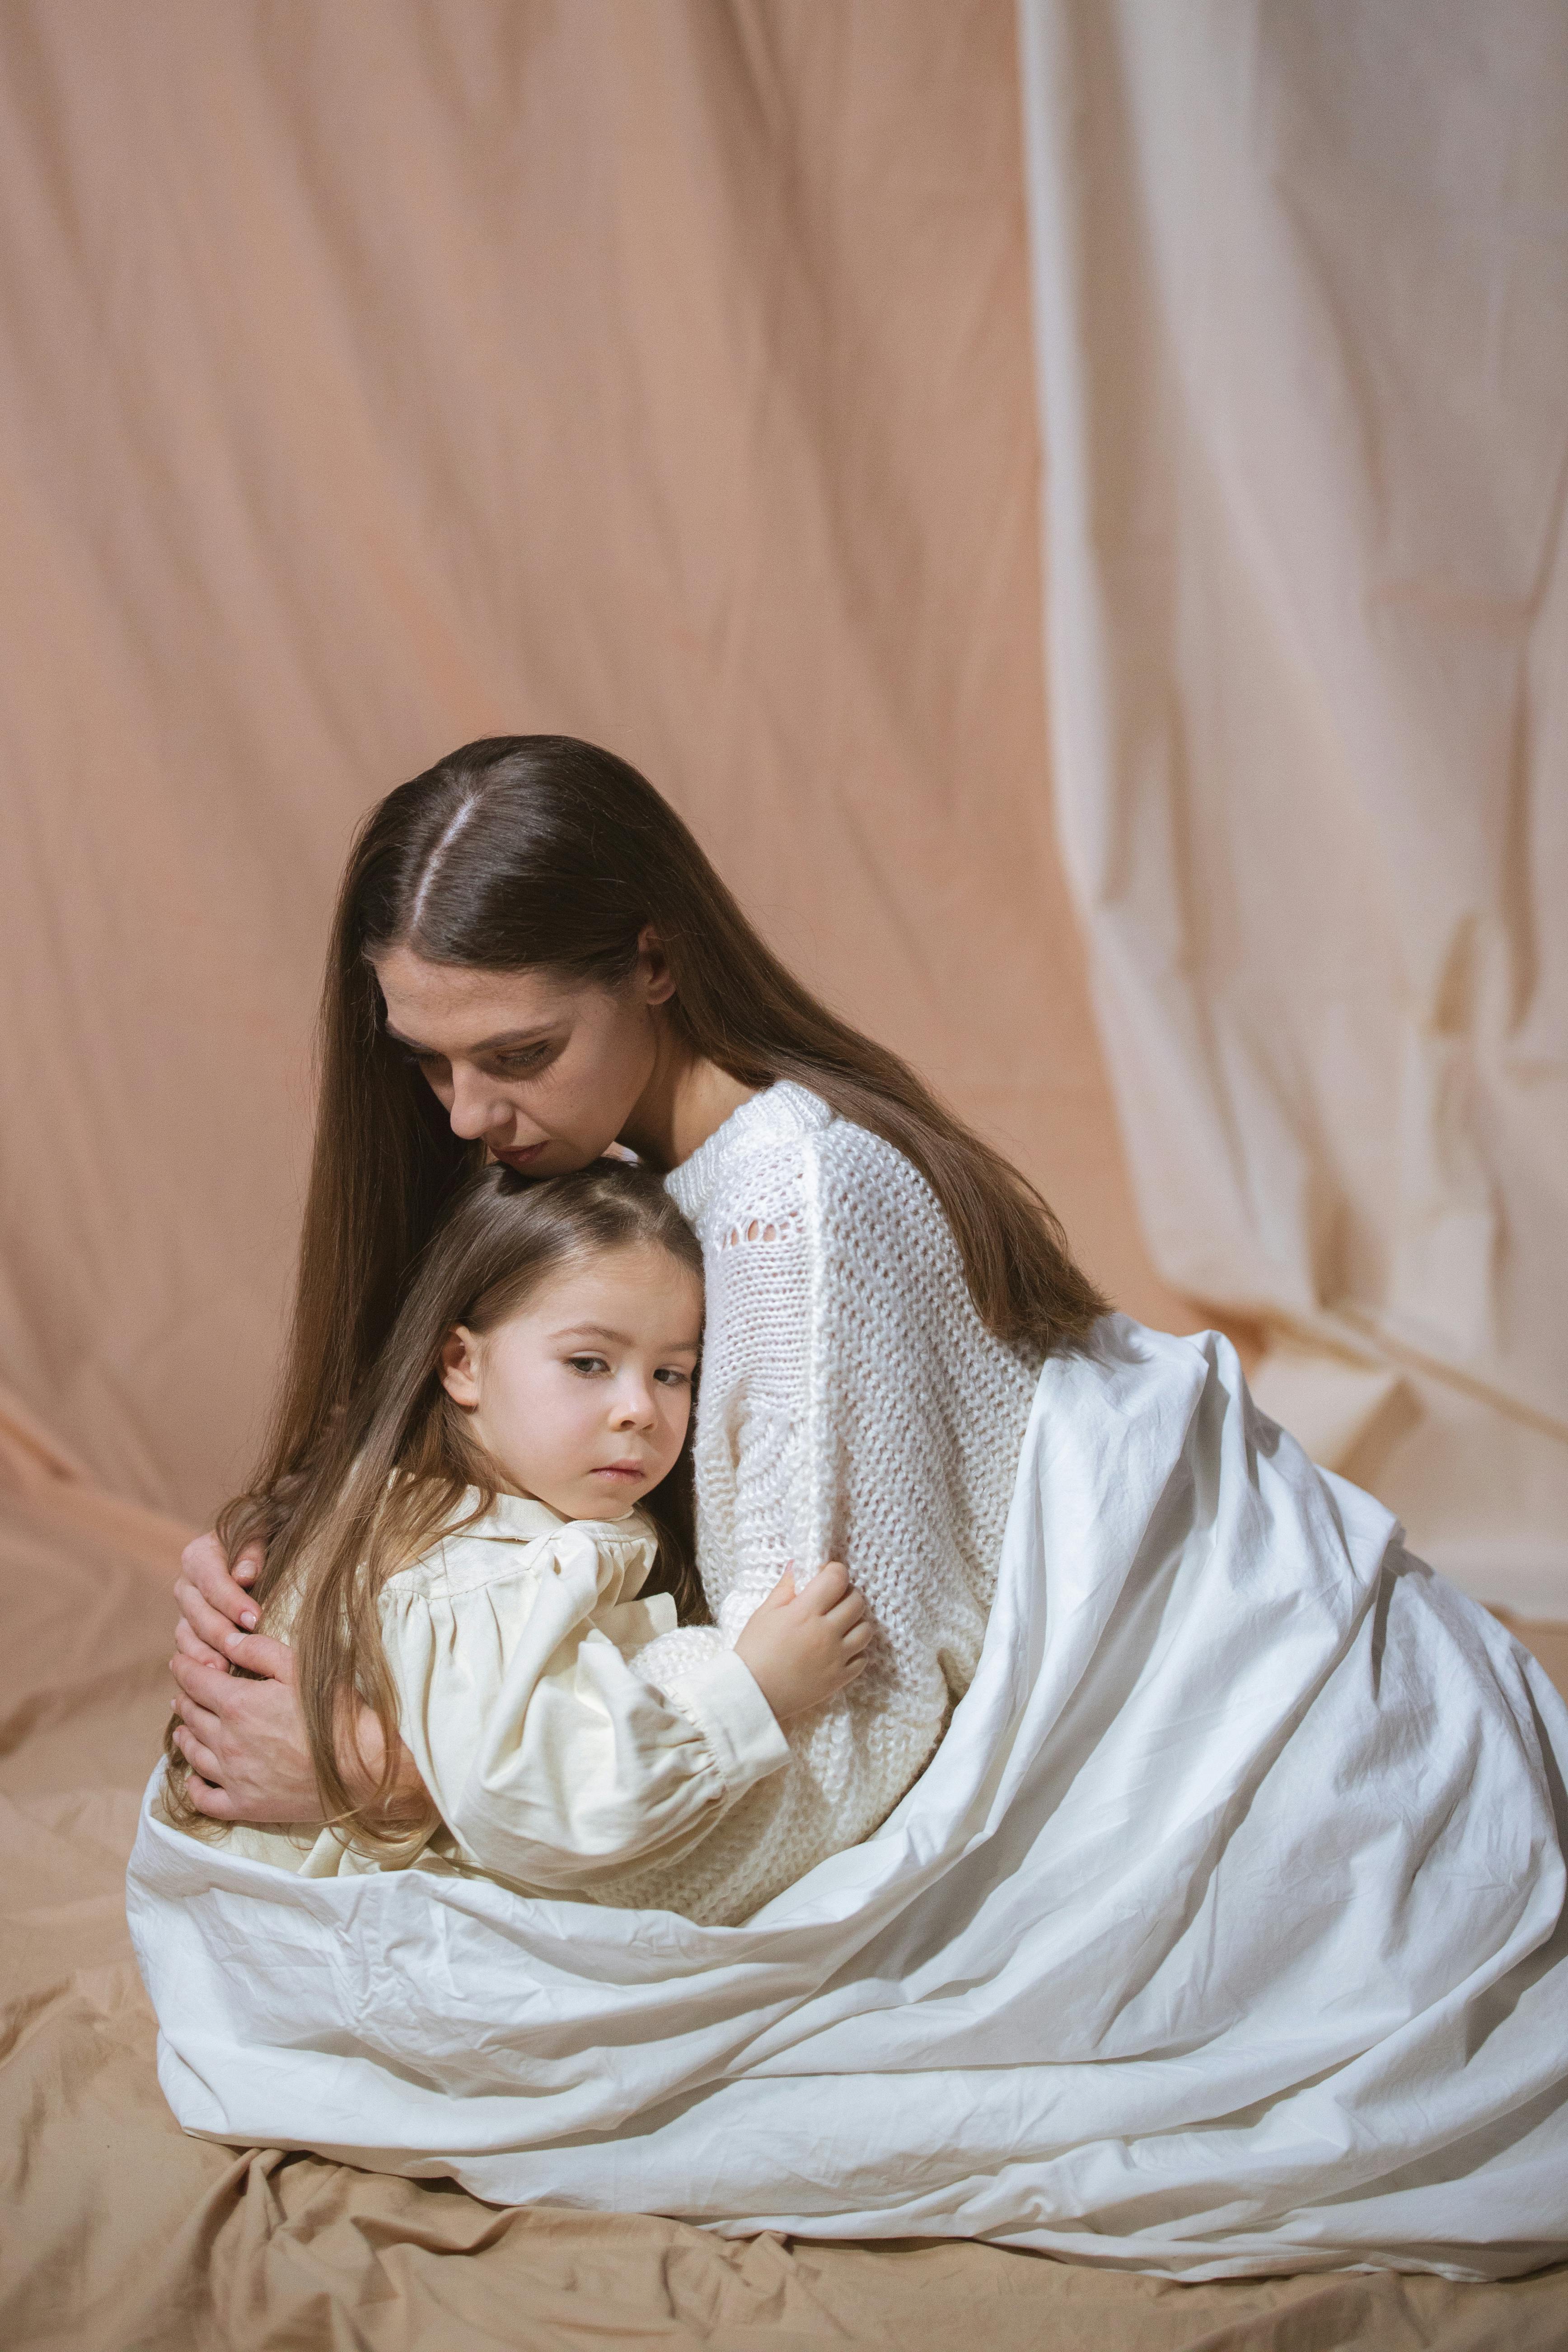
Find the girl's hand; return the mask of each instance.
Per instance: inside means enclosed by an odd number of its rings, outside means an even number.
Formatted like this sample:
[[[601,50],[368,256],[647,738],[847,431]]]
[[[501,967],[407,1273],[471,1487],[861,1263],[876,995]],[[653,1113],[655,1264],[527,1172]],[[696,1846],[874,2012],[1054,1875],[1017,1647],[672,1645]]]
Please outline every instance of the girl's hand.
[[[747,1623],[734,1647],[781,1723],[839,1693],[864,1673],[875,1632],[863,1596],[851,1586],[847,1570],[840,1562],[826,1565],[797,1593],[792,1570],[788,1570]]]

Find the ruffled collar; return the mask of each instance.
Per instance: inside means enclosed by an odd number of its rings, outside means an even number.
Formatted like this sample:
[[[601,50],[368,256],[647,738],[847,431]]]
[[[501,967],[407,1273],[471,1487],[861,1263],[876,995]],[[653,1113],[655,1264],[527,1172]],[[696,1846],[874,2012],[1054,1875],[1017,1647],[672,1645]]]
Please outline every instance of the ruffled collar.
[[[475,1538],[529,1544],[541,1537],[553,1535],[568,1526],[589,1525],[610,1535],[629,1540],[657,1540],[650,1522],[637,1510],[616,1521],[571,1521],[535,1498],[500,1493],[482,1517],[460,1529],[460,1539]],[[458,1518],[478,1501],[478,1489],[468,1488]]]

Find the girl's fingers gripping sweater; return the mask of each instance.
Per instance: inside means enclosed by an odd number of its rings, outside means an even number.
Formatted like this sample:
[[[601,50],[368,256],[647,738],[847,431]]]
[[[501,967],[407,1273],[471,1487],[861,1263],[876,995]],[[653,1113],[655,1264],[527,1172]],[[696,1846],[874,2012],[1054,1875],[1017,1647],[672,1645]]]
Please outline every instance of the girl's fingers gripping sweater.
[[[748,1666],[778,1718],[784,1722],[836,1696],[864,1671],[871,1635],[864,1598],[853,1589],[842,1563],[827,1563],[801,1591],[790,1570],[751,1617],[736,1644],[736,1655]]]

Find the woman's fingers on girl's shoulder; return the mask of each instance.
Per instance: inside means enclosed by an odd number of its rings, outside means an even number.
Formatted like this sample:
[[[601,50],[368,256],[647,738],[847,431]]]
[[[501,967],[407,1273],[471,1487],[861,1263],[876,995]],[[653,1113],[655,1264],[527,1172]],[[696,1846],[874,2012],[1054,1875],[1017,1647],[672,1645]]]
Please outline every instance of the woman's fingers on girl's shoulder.
[[[185,1784],[185,1792],[195,1810],[211,1819],[217,1821],[235,1821],[238,1815],[238,1808],[236,1802],[221,1786],[210,1783],[194,1769]]]
[[[216,1533],[208,1532],[186,1546],[182,1555],[182,1574],[175,1583],[175,1596],[204,1638],[210,1638],[200,1617],[193,1614],[191,1598],[245,1631],[252,1630],[258,1620],[255,1601],[237,1578],[253,1579],[262,1556],[258,1547],[247,1547],[232,1574],[225,1549]]]
[[[174,1731],[174,1742],[195,1773],[201,1775],[204,1782],[210,1784],[216,1781],[221,1767],[215,1752],[187,1726],[182,1725]]]
[[[224,1638],[224,1651],[227,1659],[248,1673],[271,1680],[292,1683],[294,1676],[294,1654],[288,1644],[272,1637],[258,1633],[241,1633],[229,1631]]]
[[[195,1631],[186,1618],[181,1617],[175,1626],[174,1642],[179,1653],[193,1663],[216,1669],[226,1668],[226,1659],[202,1639]]]
[[[174,1590],[182,1610],[183,1619],[194,1634],[210,1649],[217,1650],[226,1635],[235,1630],[233,1621],[212,1607],[196,1588],[182,1579],[176,1582]]]
[[[176,1705],[175,1712],[180,1719],[175,1728],[176,1742],[184,1738],[199,1742],[209,1757],[209,1766],[216,1758],[223,1735],[222,1724],[216,1716],[204,1709],[187,1696],[182,1694]]]
[[[215,1717],[222,1715],[233,1704],[242,1685],[237,1684],[224,1664],[209,1666],[177,1651],[170,1662],[170,1670],[184,1697]]]

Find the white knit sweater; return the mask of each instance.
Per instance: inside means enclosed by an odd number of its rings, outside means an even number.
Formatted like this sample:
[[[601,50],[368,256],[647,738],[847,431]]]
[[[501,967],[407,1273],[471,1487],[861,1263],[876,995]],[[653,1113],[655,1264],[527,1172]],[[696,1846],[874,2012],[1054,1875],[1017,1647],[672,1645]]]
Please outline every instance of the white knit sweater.
[[[821,1860],[863,1839],[886,1817],[923,1769],[975,1669],[1039,1361],[999,1343],[974,1311],[952,1235],[929,1187],[900,1152],[794,1083],[779,1083],[746,1102],[667,1181],[702,1241],[707,1276],[707,1318],[695,1446],[700,1563],[716,1627],[667,1633],[638,1654],[637,1672],[672,1684],[719,1643],[730,1644],[791,1560],[803,1577],[832,1557],[845,1561],[881,1629],[872,1664],[850,1692],[788,1726],[791,1762],[743,1796],[700,1844],[668,1866],[631,1873],[594,1889],[602,1903],[674,1909],[707,1924],[742,1921]]]

